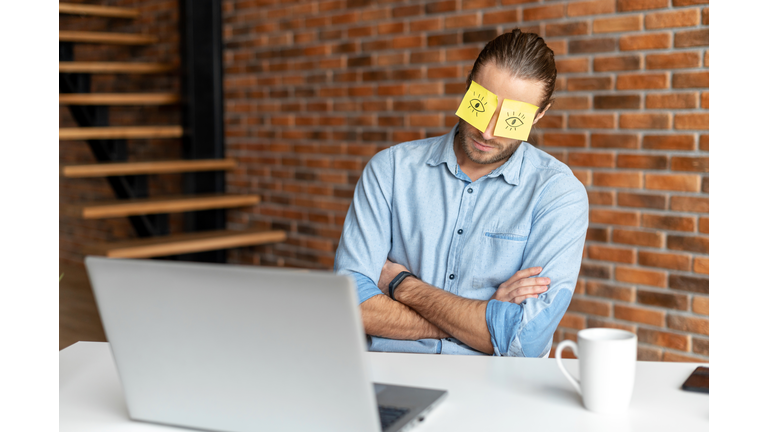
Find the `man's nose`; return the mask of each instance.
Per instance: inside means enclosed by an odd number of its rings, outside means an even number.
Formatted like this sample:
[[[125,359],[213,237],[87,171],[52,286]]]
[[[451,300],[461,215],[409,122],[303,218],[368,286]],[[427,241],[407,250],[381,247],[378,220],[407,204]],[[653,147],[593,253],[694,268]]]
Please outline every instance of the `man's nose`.
[[[496,113],[492,118],[485,130],[482,134],[483,138],[488,141],[492,140],[494,138],[494,134],[493,134],[498,116]]]

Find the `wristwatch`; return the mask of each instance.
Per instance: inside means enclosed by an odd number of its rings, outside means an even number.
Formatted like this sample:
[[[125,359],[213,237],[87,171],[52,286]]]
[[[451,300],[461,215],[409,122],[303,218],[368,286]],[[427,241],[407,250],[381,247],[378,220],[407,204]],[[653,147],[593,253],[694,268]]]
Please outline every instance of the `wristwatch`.
[[[390,298],[394,299],[394,293],[396,288],[406,277],[410,276],[417,277],[409,271],[403,271],[396,276],[389,284],[389,290]]]

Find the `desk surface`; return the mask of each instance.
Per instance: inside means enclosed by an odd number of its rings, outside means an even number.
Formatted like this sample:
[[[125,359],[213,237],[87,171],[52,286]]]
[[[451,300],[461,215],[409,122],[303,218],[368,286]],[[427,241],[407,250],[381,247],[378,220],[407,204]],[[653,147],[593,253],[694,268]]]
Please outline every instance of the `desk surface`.
[[[595,415],[583,408],[580,397],[559,370],[554,359],[541,359],[384,353],[368,353],[374,381],[394,384],[445,389],[449,392],[447,399],[436,408],[416,430],[420,432],[438,431],[497,430],[501,426],[523,431],[558,430],[600,432],[647,431],[709,431],[709,395],[682,391],[680,386],[699,363],[638,362],[635,387],[629,411],[616,416]],[[60,431],[178,431],[183,429],[130,421],[108,343],[80,342],[61,351],[59,380]],[[564,360],[566,368],[578,377],[577,360]]]

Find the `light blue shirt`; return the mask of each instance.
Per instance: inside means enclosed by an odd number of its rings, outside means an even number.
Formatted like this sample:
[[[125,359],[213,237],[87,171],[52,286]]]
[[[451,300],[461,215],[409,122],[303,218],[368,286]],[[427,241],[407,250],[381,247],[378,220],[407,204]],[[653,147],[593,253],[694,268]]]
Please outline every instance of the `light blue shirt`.
[[[491,300],[486,307],[486,319],[495,355],[539,357],[549,354],[553,335],[570,302],[578,277],[588,222],[588,201],[585,189],[566,165],[526,142],[522,143],[508,161],[487,175],[473,182],[460,168],[453,148],[454,127],[447,135],[395,145],[376,154],[366,166],[356,187],[352,204],[348,210],[335,260],[335,272],[352,276],[356,281],[360,303],[383,293],[376,287],[385,259],[403,265],[425,282],[465,298],[488,300],[500,285],[520,269],[539,266],[544,268],[539,277],[550,277],[551,283],[547,292],[519,304]],[[368,350],[376,351],[457,354],[482,354],[454,338],[405,341],[372,336],[368,338]]]

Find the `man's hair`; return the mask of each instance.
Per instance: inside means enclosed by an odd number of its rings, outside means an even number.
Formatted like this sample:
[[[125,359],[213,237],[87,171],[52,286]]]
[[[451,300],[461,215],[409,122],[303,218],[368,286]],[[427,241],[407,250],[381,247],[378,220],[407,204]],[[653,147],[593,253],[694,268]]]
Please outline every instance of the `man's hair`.
[[[511,32],[502,34],[486,44],[486,45],[478,56],[467,79],[467,89],[482,66],[488,63],[493,63],[498,67],[509,72],[513,77],[543,83],[544,98],[540,105],[540,111],[553,102],[552,95],[554,90],[557,74],[553,52],[539,35],[532,33],[524,33],[519,29],[515,29]]]

